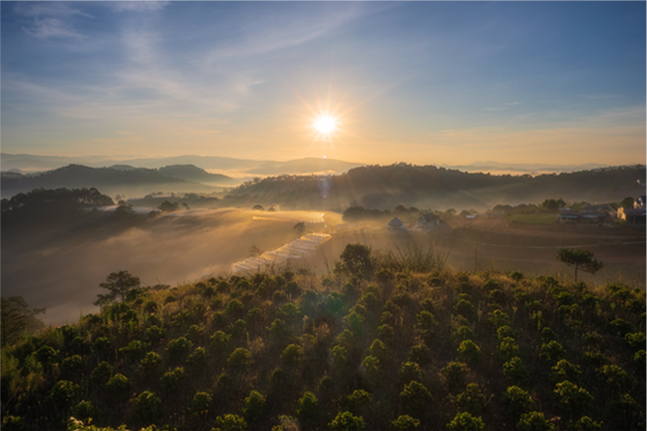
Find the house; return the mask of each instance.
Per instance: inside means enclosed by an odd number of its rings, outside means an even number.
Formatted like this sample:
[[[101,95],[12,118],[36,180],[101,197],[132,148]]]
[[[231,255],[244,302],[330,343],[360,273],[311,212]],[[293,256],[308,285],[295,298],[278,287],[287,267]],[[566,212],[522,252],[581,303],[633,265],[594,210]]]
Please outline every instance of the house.
[[[397,217],[395,217],[386,225],[384,227],[393,232],[401,232],[406,230],[406,228],[403,222]]]
[[[618,210],[618,219],[625,220],[628,224],[637,225],[646,225],[646,208],[635,208],[627,209],[620,207]]]
[[[427,230],[437,227],[440,223],[440,217],[432,212],[428,212],[420,216],[417,220],[416,224],[416,228],[420,229]]]
[[[633,204],[634,209],[645,209],[645,205],[647,200],[647,197],[645,196],[639,196],[638,198],[634,200],[634,206]]]
[[[600,211],[577,211],[570,210],[566,211],[562,211],[557,215],[559,223],[568,223],[591,224],[595,224],[611,222],[612,218],[609,213]]]

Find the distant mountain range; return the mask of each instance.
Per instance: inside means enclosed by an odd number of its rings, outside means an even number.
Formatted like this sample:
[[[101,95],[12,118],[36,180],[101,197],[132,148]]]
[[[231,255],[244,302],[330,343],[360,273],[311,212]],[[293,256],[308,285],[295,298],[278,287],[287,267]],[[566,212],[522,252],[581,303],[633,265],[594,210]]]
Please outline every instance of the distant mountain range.
[[[501,163],[493,161],[488,161],[484,162],[476,162],[466,165],[441,165],[441,167],[452,169],[456,169],[467,172],[511,173],[520,174],[563,173],[595,169],[607,166],[600,164],[587,164],[577,165],[573,164],[565,165],[537,164],[521,164]]]
[[[95,167],[128,166],[148,168],[152,169],[175,165],[193,165],[209,171],[216,171],[227,175],[230,170],[243,180],[258,176],[321,173],[342,174],[353,168],[367,165],[362,163],[348,162],[334,159],[306,158],[287,161],[254,160],[226,157],[187,155],[157,158],[137,158],[133,157],[115,158],[96,156],[43,156],[24,154],[15,154],[1,153],[0,158],[2,172],[15,171],[23,173],[50,170],[73,164]],[[480,172],[496,174],[506,173],[515,174],[532,174],[572,172],[600,168],[607,165],[595,164],[567,165],[502,163],[494,161],[487,161],[461,165],[439,165],[441,167],[469,172]]]
[[[155,193],[226,193],[221,206],[251,206],[257,203],[267,206],[279,206],[285,209],[310,209],[342,211],[350,206],[360,205],[370,209],[392,209],[399,204],[424,208],[487,209],[499,204],[540,203],[544,200],[562,198],[569,202],[584,201],[591,203],[618,202],[628,196],[634,197],[645,194],[645,165],[604,168],[594,165],[594,169],[537,175],[493,175],[432,166],[418,166],[402,163],[385,166],[352,166],[357,164],[327,159],[303,159],[286,162],[257,161],[210,157],[201,158],[209,166],[224,166],[251,171],[250,164],[255,163],[253,169],[257,174],[245,181],[220,174],[213,174],[193,164],[173,164],[155,168],[136,167],[122,162],[108,167],[92,167],[74,164],[38,173],[25,174],[13,171],[3,171],[1,187],[3,198],[40,188],[96,188],[102,193],[113,196],[138,197]],[[3,155],[2,166],[33,166],[39,156]],[[493,162],[488,162],[481,165],[508,171],[514,166]],[[175,158],[153,159],[160,162],[192,160],[193,156],[183,156]],[[547,165],[525,164],[522,169],[542,170]],[[63,158],[45,158],[40,162],[59,163]],[[139,159],[139,163],[147,162],[153,164],[152,159]],[[480,164],[467,165],[475,170]],[[575,167],[560,165],[563,169]],[[334,174],[346,169],[343,174]]]
[[[123,158],[119,159],[96,156],[81,156],[77,157],[61,156],[42,156],[23,154],[15,154],[1,153],[0,158],[1,168],[3,172],[13,171],[23,173],[45,171],[73,164],[94,167],[128,166],[152,169],[177,165],[191,165],[198,166],[203,169],[223,173],[234,170],[239,175],[249,177],[288,174],[298,174],[321,173],[340,174],[363,164],[332,159],[306,158],[282,162],[274,161],[241,159],[226,157],[185,155],[173,157],[153,158]]]
[[[2,193],[3,197],[40,188],[54,189],[59,188],[86,188],[95,187],[105,193],[136,194],[160,191],[196,192],[213,192],[217,187],[230,186],[239,182],[222,174],[211,174],[193,165],[175,165],[163,167],[159,169],[136,168],[128,165],[118,165],[102,168],[96,168],[73,164],[64,167],[40,173],[27,175],[15,172],[2,172]]]

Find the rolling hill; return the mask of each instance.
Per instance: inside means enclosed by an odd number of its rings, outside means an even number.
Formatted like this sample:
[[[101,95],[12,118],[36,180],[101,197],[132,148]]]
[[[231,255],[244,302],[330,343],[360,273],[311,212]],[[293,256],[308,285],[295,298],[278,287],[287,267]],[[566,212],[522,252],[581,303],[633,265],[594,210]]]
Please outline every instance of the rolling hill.
[[[645,189],[636,179],[645,179],[645,165],[614,167],[568,173],[541,175],[536,177],[469,173],[432,166],[417,166],[400,163],[388,166],[368,166],[355,168],[340,176],[282,176],[266,178],[260,181],[246,183],[231,191],[227,196],[230,201],[239,204],[260,203],[270,205],[280,205],[285,209],[301,209],[342,210],[350,206],[361,205],[370,209],[392,208],[399,204],[438,209],[453,207],[483,210],[498,204],[515,204],[537,202],[552,198],[562,198],[568,201],[607,202],[618,202],[625,197],[645,194]]]

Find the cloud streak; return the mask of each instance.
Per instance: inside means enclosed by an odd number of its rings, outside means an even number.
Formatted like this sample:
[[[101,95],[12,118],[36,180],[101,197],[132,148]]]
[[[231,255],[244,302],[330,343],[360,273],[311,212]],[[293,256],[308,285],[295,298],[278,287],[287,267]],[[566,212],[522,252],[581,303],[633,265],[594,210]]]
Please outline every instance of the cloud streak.
[[[78,19],[83,18],[92,20],[96,17],[82,10],[96,7],[104,8],[114,12],[154,12],[162,9],[169,4],[169,0],[49,0],[45,1],[39,0],[34,1],[22,0],[15,5],[14,11],[27,20],[27,25],[23,27],[24,31],[31,35],[44,39],[55,38],[62,38],[83,39],[87,36],[77,28]]]

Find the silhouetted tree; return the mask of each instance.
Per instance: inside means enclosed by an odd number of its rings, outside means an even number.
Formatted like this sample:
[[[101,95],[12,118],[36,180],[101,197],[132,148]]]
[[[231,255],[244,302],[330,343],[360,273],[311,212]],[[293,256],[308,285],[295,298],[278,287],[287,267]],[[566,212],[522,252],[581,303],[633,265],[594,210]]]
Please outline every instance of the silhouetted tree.
[[[173,212],[178,210],[180,205],[176,202],[171,202],[167,200],[166,200],[156,207],[161,211],[164,212]]]
[[[588,250],[576,250],[563,248],[558,250],[557,259],[562,262],[568,265],[575,265],[575,281],[577,284],[577,273],[579,266],[584,271],[593,274],[603,267],[603,263],[594,258],[593,253]]]
[[[113,272],[107,277],[106,282],[100,284],[99,287],[108,290],[109,294],[99,294],[97,301],[94,302],[94,305],[105,305],[114,302],[119,297],[122,303],[124,302],[129,291],[140,286],[140,279],[131,275],[128,271],[121,271],[117,272]]]
[[[45,308],[34,309],[30,310],[27,303],[22,296],[13,296],[7,298],[1,297],[1,341],[2,347],[12,344],[19,340],[21,335],[26,332],[30,332],[37,329],[44,324],[34,316],[45,312]]]
[[[373,269],[373,265],[371,259],[371,250],[368,246],[360,244],[347,244],[340,256],[342,262],[341,269],[353,275],[367,277]]]
[[[305,224],[304,222],[299,222],[293,226],[293,228],[299,236],[303,235],[305,232],[306,231]]]

